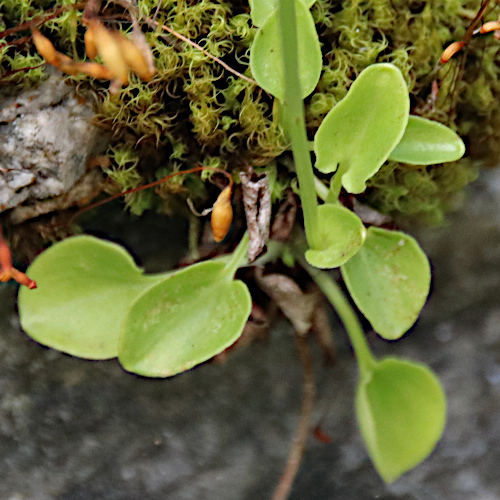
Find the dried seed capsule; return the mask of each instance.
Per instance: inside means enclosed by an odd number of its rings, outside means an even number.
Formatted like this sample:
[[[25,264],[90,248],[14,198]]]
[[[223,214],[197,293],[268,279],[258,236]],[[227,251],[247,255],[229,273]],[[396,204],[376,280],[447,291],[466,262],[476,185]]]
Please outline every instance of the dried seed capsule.
[[[43,35],[36,29],[32,29],[33,41],[37,50],[44,60],[48,63],[56,67],[59,67],[60,62],[59,54],[50,40]]]
[[[492,31],[496,31],[500,29],[500,22],[498,21],[491,21],[482,25],[479,30],[479,33],[482,34],[488,33]]]
[[[227,186],[219,195],[213,207],[211,219],[211,224],[214,241],[219,242],[224,239],[229,231],[233,217],[231,202],[232,186]]]
[[[124,58],[130,70],[136,74],[144,81],[150,81],[156,71],[154,66],[151,68],[146,57],[139,47],[131,40],[130,40],[120,33],[115,32],[113,34],[120,47],[122,55]]]
[[[450,44],[443,52],[439,61],[443,64],[444,64],[449,61],[450,58],[458,52],[465,46],[466,42],[462,40],[463,41],[456,41]]]
[[[94,39],[94,35],[92,29],[87,29],[85,32],[84,37],[85,51],[88,57],[92,59],[95,59],[98,53],[96,44]]]
[[[87,30],[91,32],[92,41],[95,45],[97,52],[102,59],[106,67],[111,71],[114,76],[113,80],[116,80],[118,85],[126,84],[128,81],[128,67],[121,51],[121,49],[113,33],[104,26],[100,21],[94,20],[89,20]]]

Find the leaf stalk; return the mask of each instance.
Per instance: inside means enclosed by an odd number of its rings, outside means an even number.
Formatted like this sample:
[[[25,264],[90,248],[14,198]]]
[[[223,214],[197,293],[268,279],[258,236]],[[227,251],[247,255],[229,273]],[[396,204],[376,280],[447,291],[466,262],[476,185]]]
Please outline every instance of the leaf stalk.
[[[313,171],[306,131],[305,116],[299,77],[297,31],[295,5],[295,0],[280,0],[278,4],[285,79],[286,83],[285,87],[284,118],[286,129],[290,137],[295,166],[299,182],[299,189],[303,212],[306,237],[310,247],[319,248],[319,229],[317,203]]]
[[[365,338],[363,330],[356,314],[353,308],[338,285],[327,272],[319,270],[309,265],[302,256],[300,258],[301,264],[325,295],[335,310],[348,334],[356,356],[358,361],[361,378],[364,379],[370,376],[377,362],[370,350]]]

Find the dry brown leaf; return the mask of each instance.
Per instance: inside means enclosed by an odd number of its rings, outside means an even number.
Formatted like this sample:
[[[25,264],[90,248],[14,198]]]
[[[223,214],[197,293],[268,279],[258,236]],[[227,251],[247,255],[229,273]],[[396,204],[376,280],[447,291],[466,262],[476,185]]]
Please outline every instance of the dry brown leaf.
[[[256,268],[255,273],[256,280],[261,289],[272,299],[273,299],[283,313],[291,322],[298,335],[305,335],[311,328],[314,321],[314,314],[320,297],[318,293],[307,293],[303,291],[295,281],[286,275],[275,273],[264,275],[261,268]]]
[[[393,219],[389,216],[381,213],[369,206],[360,202],[353,196],[351,202],[352,202],[353,212],[361,219],[363,223],[372,225],[379,226],[390,223]]]
[[[289,237],[295,223],[297,211],[297,201],[295,195],[291,189],[287,190],[287,198],[281,202],[279,206],[278,211],[275,215],[271,229],[271,238],[278,241],[286,241]]]
[[[249,237],[248,259],[251,263],[261,253],[269,238],[269,232],[271,213],[271,197],[267,175],[257,176],[250,168],[247,173],[241,172],[239,176],[242,183],[243,195],[243,200]]]

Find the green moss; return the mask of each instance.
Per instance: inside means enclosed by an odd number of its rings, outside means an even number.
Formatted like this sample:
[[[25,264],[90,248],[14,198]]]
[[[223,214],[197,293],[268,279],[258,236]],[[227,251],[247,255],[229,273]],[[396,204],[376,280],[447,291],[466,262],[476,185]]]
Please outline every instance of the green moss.
[[[500,87],[497,64],[500,44],[490,36],[473,39],[468,46],[464,71],[460,72],[461,56],[439,69],[436,64],[444,47],[452,41],[460,39],[480,6],[481,0],[319,0],[311,7],[322,45],[324,69],[316,90],[306,101],[306,118],[311,138],[328,111],[344,97],[351,83],[367,65],[377,62],[392,62],[400,68],[410,88],[414,112],[450,125],[466,137],[472,158],[449,165],[419,168],[388,162],[372,180],[366,194],[366,200],[384,212],[416,215],[428,220],[441,221],[445,210],[453,205],[453,197],[476,176],[475,162],[496,163],[500,155],[500,120],[498,110]],[[293,179],[293,171],[282,181],[289,158],[283,136],[273,120],[272,100],[260,89],[228,72],[201,51],[159,29],[145,33],[156,60],[158,74],[148,85],[133,77],[129,85],[118,95],[110,96],[107,90],[108,84],[91,80],[85,76],[67,77],[79,84],[80,90],[95,97],[97,118],[114,132],[116,144],[112,151],[114,166],[109,175],[124,189],[159,178],[169,173],[201,164],[214,164],[235,172],[249,165],[267,169],[275,180],[272,199],[278,199]],[[245,4],[220,0],[163,0],[156,20],[197,43],[235,69],[249,76],[248,52],[255,33]],[[44,25],[42,29],[58,48],[73,57],[84,58],[82,41],[81,12],[70,10]],[[40,15],[50,7],[68,4],[72,0],[3,0],[0,4],[0,22],[7,27]],[[2,72],[40,60],[31,47],[0,47],[0,67]],[[156,190],[160,197],[193,189],[197,197],[203,197],[203,186],[180,178]],[[152,196],[133,195],[129,201],[135,212],[158,204]],[[141,16],[153,16],[158,0],[138,0]],[[425,105],[434,79],[440,83],[440,93],[435,105]],[[32,70],[26,75],[31,82],[42,77],[42,70]],[[134,161],[120,156],[119,151],[134,152]],[[110,3],[109,12],[123,13],[122,7]],[[16,82],[23,81],[19,73],[10,77]],[[126,31],[131,27],[122,21],[121,28]],[[495,19],[498,12],[492,11],[489,18]]]
[[[444,48],[451,42],[461,38],[480,6],[480,1],[437,0],[432,2],[400,0],[389,1],[383,0],[318,0],[312,9],[321,36],[326,67],[315,94],[311,97],[307,112],[307,120],[312,129],[316,128],[332,106],[344,97],[351,82],[362,69],[373,62],[391,62],[401,69],[411,92],[413,112],[444,123],[456,129],[471,145],[470,152],[474,161],[468,159],[452,164],[420,168],[388,162],[371,181],[366,196],[369,203],[386,213],[416,215],[428,221],[441,222],[445,211],[453,206],[455,195],[477,176],[477,161],[497,163],[500,156],[500,123],[498,119],[498,99],[500,92],[496,62],[500,45],[490,37],[473,39],[469,45],[463,75],[458,74],[462,60],[460,55],[440,69],[436,64]],[[440,87],[439,99],[434,107],[425,105],[433,80],[438,80]],[[498,13],[494,12],[489,15],[493,20]]]

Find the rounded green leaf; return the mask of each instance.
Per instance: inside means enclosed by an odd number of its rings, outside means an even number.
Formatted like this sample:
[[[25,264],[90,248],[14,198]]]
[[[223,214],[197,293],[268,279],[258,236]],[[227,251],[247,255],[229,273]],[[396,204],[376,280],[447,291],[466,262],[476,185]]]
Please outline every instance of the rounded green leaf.
[[[284,88],[285,84],[284,75],[283,55],[278,12],[274,10],[267,18],[255,36],[251,49],[250,64],[252,74],[259,85],[265,90],[282,101],[284,100]],[[318,35],[316,31],[314,21],[311,13],[303,1],[297,0],[295,4],[297,28],[298,58],[301,93],[303,98],[309,95],[317,85],[322,68],[322,58]]]
[[[309,249],[304,255],[309,264],[317,268],[328,269],[338,267],[346,262],[357,253],[362,246],[366,235],[366,230],[360,218],[355,214],[342,205],[325,204],[318,207],[319,239],[322,245],[318,248]]]
[[[405,233],[370,227],[364,244],[354,257],[342,266],[342,275],[350,294],[357,306],[369,321],[376,332],[386,339],[394,340],[402,336],[415,322],[429,294],[431,275],[428,259],[415,240]]]
[[[133,300],[146,289],[158,281],[158,277],[144,276],[129,253],[118,245],[89,236],[76,236],[55,244],[39,256],[28,269],[29,276],[37,282],[38,288],[31,290],[20,290],[19,299],[19,314],[22,327],[30,337],[42,344],[72,355],[89,359],[104,359],[116,357],[118,353],[118,341],[122,321]]]
[[[276,0],[249,0],[251,11],[251,16],[252,22],[254,26],[261,26],[270,15],[275,10]]]
[[[463,155],[465,151],[465,145],[459,136],[452,130],[448,127],[438,122],[417,116],[410,116],[408,122],[405,132],[401,140],[390,154],[389,159],[395,161],[409,164],[424,165],[428,165],[454,161],[460,159]]]
[[[126,370],[146,376],[155,377],[168,377],[189,369],[221,352],[235,342],[241,334],[251,310],[251,297],[245,284],[238,280],[228,279],[224,264],[219,262],[203,262],[178,272],[150,289],[137,298],[124,322],[119,345],[119,360]]]
[[[254,26],[261,26],[269,16],[274,10],[276,5],[277,0],[249,0],[249,4],[251,9],[251,16],[252,22]],[[314,4],[316,0],[302,0],[307,7],[309,8]]]
[[[363,70],[354,82],[345,98],[328,113],[315,135],[316,168],[324,173],[333,173],[339,168],[342,176],[342,184],[349,193],[359,193],[365,190],[365,182],[376,173],[403,136],[408,120],[410,105],[407,86],[399,69],[391,64],[383,63],[372,65]]]
[[[424,365],[393,358],[386,358],[376,364],[370,375],[359,381],[356,396],[356,412],[361,431],[370,456],[377,470],[384,480],[389,483],[424,460],[434,448],[443,431],[446,417],[446,402],[444,392],[439,381],[432,371]]]

